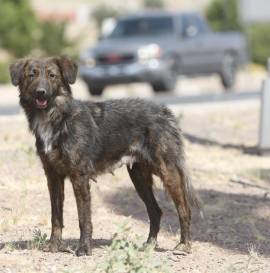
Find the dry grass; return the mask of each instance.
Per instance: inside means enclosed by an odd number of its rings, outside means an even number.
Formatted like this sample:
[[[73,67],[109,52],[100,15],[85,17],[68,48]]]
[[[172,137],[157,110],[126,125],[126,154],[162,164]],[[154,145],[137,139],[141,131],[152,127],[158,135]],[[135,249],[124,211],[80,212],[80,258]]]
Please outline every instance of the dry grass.
[[[155,187],[155,192],[164,213],[159,240],[160,251],[154,253],[155,258],[170,260],[173,272],[204,273],[238,273],[269,272],[270,246],[270,199],[265,193],[270,187],[269,181],[270,173],[270,158],[262,158],[248,151],[256,144],[259,106],[255,105],[247,109],[234,107],[202,112],[185,112],[181,123],[187,137],[186,144],[188,159],[194,185],[204,203],[206,219],[202,220],[195,211],[193,219],[193,254],[184,257],[172,255],[171,249],[175,246],[178,240],[179,229],[177,217],[173,205],[164,194],[160,182]],[[34,151],[34,139],[26,130],[27,126],[25,121],[11,121],[0,121],[0,272],[68,272],[89,272],[108,256],[104,246],[110,245],[115,226],[129,218],[133,232],[146,238],[148,230],[148,220],[144,206],[135,193],[124,168],[116,171],[115,176],[105,175],[99,178],[97,184],[92,185],[93,204],[94,248],[92,257],[76,257],[70,253],[45,253],[39,250],[45,242],[45,234],[50,234],[50,203],[44,173]],[[78,243],[79,233],[76,208],[71,186],[67,180],[66,187],[66,197],[64,211],[65,225],[64,234],[64,243],[72,252]],[[244,185],[230,181],[234,177],[250,182],[250,185]]]

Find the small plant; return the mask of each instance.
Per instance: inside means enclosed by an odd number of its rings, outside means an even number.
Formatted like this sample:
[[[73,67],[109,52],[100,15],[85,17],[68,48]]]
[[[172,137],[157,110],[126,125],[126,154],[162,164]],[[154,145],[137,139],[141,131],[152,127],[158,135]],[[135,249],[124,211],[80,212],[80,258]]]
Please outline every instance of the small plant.
[[[253,273],[260,272],[261,268],[261,264],[259,260],[259,256],[254,246],[250,246],[248,250],[249,253],[247,259],[245,259],[235,263],[226,270],[226,273],[228,272],[239,273]]]
[[[5,247],[8,252],[14,252],[12,251],[16,250],[16,244],[12,242],[9,242],[5,244]]]
[[[118,231],[114,234],[111,246],[107,247],[108,257],[102,264],[102,265],[97,268],[95,272],[118,273],[123,273],[127,272],[134,273],[145,273],[149,272],[154,273],[166,273],[173,272],[169,269],[169,265],[165,261],[158,259],[154,256],[154,249],[152,245],[144,247],[142,240],[133,234],[130,227],[126,222],[118,227]]]
[[[33,239],[31,243],[31,248],[41,249],[45,244],[47,239],[47,234],[45,233],[42,234],[41,230],[37,228],[33,231]]]

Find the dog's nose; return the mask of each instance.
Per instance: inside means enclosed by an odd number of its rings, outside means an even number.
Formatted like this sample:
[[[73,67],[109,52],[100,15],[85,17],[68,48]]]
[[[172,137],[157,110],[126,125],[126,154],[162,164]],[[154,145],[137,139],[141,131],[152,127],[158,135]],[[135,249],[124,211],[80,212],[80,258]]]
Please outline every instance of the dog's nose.
[[[36,90],[36,94],[39,96],[44,96],[46,94],[46,90],[43,88],[39,88]]]

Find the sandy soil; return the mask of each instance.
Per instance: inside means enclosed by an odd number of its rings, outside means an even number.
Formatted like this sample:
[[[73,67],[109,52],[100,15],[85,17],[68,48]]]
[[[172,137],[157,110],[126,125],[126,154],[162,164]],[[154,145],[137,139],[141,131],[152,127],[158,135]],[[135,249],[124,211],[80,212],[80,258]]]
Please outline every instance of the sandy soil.
[[[187,256],[174,256],[171,251],[179,239],[179,228],[176,213],[172,204],[165,195],[159,182],[156,183],[155,192],[164,213],[159,240],[160,250],[155,255],[167,259],[174,272],[200,273],[259,272],[266,273],[270,271],[270,157],[257,157],[255,147],[257,142],[259,105],[253,103],[247,107],[227,106],[205,110],[185,111],[180,122],[185,134],[186,151],[194,185],[203,202],[206,216],[203,221],[195,211],[193,215],[193,253]],[[34,230],[40,229],[42,233],[50,234],[50,213],[49,198],[44,174],[34,149],[34,139],[27,131],[27,125],[23,117],[0,118],[0,272],[90,272],[95,265],[102,262],[107,253],[103,247],[110,244],[116,225],[128,219],[135,233],[146,238],[148,231],[148,218],[143,204],[136,194],[125,168],[120,169],[113,175],[105,175],[99,178],[97,184],[93,183],[92,188],[93,202],[94,248],[92,257],[76,257],[71,253],[62,253],[52,254],[43,252],[32,246]],[[64,243],[74,249],[78,241],[79,233],[75,202],[70,183],[67,181],[66,186]]]

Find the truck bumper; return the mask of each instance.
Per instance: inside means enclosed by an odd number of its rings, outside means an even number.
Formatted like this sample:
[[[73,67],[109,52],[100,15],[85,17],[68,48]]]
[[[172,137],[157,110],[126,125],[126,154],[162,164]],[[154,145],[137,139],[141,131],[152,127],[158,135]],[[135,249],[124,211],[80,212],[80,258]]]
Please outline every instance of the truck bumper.
[[[87,83],[95,84],[100,85],[105,85],[125,83],[138,82],[153,82],[164,77],[168,72],[168,66],[164,60],[153,59],[146,62],[138,62],[127,64],[100,65],[93,67],[88,67],[84,65],[79,66],[79,74],[82,79]]]

